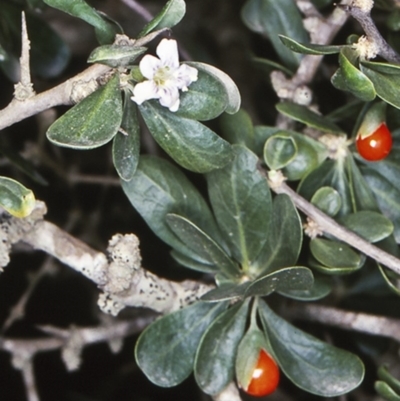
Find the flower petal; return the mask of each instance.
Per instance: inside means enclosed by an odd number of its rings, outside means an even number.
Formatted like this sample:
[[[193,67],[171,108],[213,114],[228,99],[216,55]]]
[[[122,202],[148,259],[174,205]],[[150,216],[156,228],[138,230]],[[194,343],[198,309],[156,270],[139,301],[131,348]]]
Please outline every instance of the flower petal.
[[[198,71],[196,68],[189,66],[185,64],[182,64],[177,70],[175,73],[176,83],[178,89],[182,89],[182,91],[187,91],[190,84],[198,79]]]
[[[180,104],[179,93],[178,88],[175,86],[172,87],[159,89],[159,100],[161,105],[165,107],[168,107],[171,112],[176,112],[178,109]]]
[[[179,65],[179,57],[177,43],[175,40],[170,39],[163,39],[159,44],[156,50],[156,52],[160,59],[163,66],[167,66],[173,69],[178,69]]]
[[[156,99],[160,97],[158,91],[158,89],[154,82],[155,81],[145,81],[140,83],[139,83],[134,87],[133,94],[133,95],[135,95],[130,98],[139,105],[143,103],[145,101],[151,99]]]
[[[145,55],[142,59],[139,64],[139,68],[143,76],[148,79],[153,79],[156,73],[161,66],[161,62],[157,57],[150,55]]]

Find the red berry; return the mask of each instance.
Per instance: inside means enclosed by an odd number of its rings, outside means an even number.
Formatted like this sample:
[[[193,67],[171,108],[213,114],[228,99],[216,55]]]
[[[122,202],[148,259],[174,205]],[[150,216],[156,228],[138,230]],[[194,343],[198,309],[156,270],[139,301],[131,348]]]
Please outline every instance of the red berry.
[[[383,159],[389,154],[392,147],[392,137],[390,132],[386,124],[382,123],[372,134],[367,137],[363,138],[359,135],[356,140],[356,146],[359,154],[365,159],[369,161],[378,161]]]
[[[278,385],[280,375],[279,368],[277,364],[270,354],[261,349],[258,361],[255,368],[253,373],[252,378],[246,391],[249,395],[260,397],[268,395],[275,391]]]

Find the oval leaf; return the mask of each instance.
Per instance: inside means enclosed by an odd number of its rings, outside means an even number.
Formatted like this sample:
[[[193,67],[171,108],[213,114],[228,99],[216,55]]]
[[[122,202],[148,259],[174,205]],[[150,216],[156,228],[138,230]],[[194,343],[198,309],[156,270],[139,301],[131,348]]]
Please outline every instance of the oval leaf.
[[[205,273],[212,273],[214,274],[218,272],[218,268],[217,266],[204,263],[201,263],[191,258],[186,256],[175,250],[173,250],[172,252],[171,250],[171,255],[179,264],[183,266],[191,269],[197,271]]]
[[[139,366],[151,382],[162,387],[171,387],[180,383],[188,377],[192,371],[196,352],[201,338],[203,334],[218,315],[226,308],[227,304],[223,303],[214,304],[210,303],[197,302],[197,303],[178,311],[165,316],[157,320],[145,329],[140,336],[136,344],[135,351],[136,360]]]
[[[391,221],[381,214],[377,212],[367,211],[362,211],[344,216],[338,222],[361,237],[372,243],[380,241],[392,234],[394,229],[393,224]]]
[[[238,348],[237,353],[235,369],[237,381],[241,388],[247,389],[249,385],[260,354],[260,349],[266,349],[266,340],[262,331],[255,325],[251,325],[249,329],[241,341]]]
[[[156,235],[179,252],[190,258],[196,258],[194,252],[178,239],[166,222],[166,214],[171,213],[177,213],[188,218],[206,232],[212,232],[215,238],[219,233],[208,205],[198,191],[179,169],[165,160],[147,156],[142,156],[135,174],[130,182],[122,181],[121,185],[126,195],[132,204]],[[197,260],[203,263],[208,264],[203,260]]]
[[[139,108],[149,130],[159,145],[178,163],[186,169],[196,172],[203,173],[220,168],[227,164],[232,157],[232,151],[230,145],[207,127],[197,121],[181,117],[172,113],[167,109],[161,106],[156,101],[146,101]]]
[[[395,107],[400,109],[400,100],[397,89],[400,84],[400,70],[398,66],[386,65],[382,63],[363,62],[360,66],[361,70],[373,83],[377,94],[381,99]]]
[[[342,50],[339,56],[339,61],[341,68],[341,73],[346,85],[348,91],[358,98],[366,102],[371,101],[376,97],[376,94],[374,86],[370,79],[351,63],[347,57],[346,52]]]
[[[225,237],[235,259],[242,264],[244,271],[258,255],[265,242],[268,229],[271,206],[271,195],[267,182],[258,169],[258,158],[248,149],[235,145],[234,150],[235,155],[234,160],[222,169],[214,171],[206,176],[210,201],[219,226]]]
[[[262,277],[256,280],[250,284],[245,293],[245,296],[266,296],[275,291],[298,290],[309,290],[312,288],[314,280],[311,270],[305,267],[295,266],[279,270]]]
[[[222,248],[207,234],[189,220],[176,214],[168,214],[166,217],[166,221],[171,229],[177,236],[184,243],[196,253],[201,259],[205,260],[211,264],[215,265],[217,269],[229,277],[240,277],[240,272],[238,266],[234,263]]]
[[[123,112],[122,107],[122,101],[119,86],[119,78],[117,73],[108,83],[84,99],[68,111],[51,125],[47,132],[48,139],[55,144],[61,146],[78,149],[89,149],[99,147],[110,141],[116,134],[121,124]]]
[[[232,307],[220,315],[210,326],[202,338],[196,355],[194,372],[196,381],[200,388],[207,394],[215,395],[220,392],[233,380],[236,352],[239,343],[243,336],[246,324],[249,301]]]
[[[201,298],[202,301],[213,302],[218,302],[226,300],[230,300],[240,298],[244,298],[245,291],[252,282],[247,282],[240,284],[230,282],[226,283],[220,285],[219,287],[212,290],[203,295]]]
[[[274,313],[264,301],[260,300],[259,309],[263,324],[267,332],[275,356],[281,368],[289,379],[296,385],[306,391],[324,397],[335,397],[349,392],[360,384],[364,376],[364,367],[361,361],[357,356],[326,343],[296,328]]]
[[[110,22],[83,0],[42,0],[47,4],[52,7],[60,10],[75,17],[77,17],[83,20],[89,24],[95,27],[98,40],[102,44],[113,43],[116,33],[123,33],[115,27],[117,26]]]
[[[254,275],[259,276],[268,271],[272,271],[284,267],[295,266],[299,255],[302,243],[303,233],[302,225],[300,217],[294,205],[289,196],[282,194],[275,197],[274,199],[272,212],[270,214],[270,222],[267,236],[264,247],[256,261],[251,267],[250,272]]]
[[[223,86],[227,95],[227,99],[225,111],[230,114],[234,114],[240,109],[241,99],[240,93],[238,88],[234,82],[227,74],[215,67],[204,63],[198,62],[185,62],[189,65],[212,76],[220,82]]]
[[[326,214],[332,217],[336,215],[339,211],[341,207],[342,203],[341,196],[334,188],[325,186],[317,190],[311,199],[311,203],[313,204]]]
[[[265,162],[271,170],[279,170],[286,166],[296,157],[297,153],[297,147],[295,142],[292,138],[285,135],[276,134],[267,140],[264,147],[264,160]]]
[[[13,216],[20,218],[26,217],[30,215],[34,208],[35,204],[35,199],[34,195],[32,191],[28,189],[18,182],[12,179],[5,177],[0,177],[0,206]]]
[[[114,68],[131,66],[137,58],[148,49],[145,47],[137,47],[130,45],[104,45],[97,48],[93,50],[88,59],[88,63],[98,63],[107,65]]]
[[[175,114],[183,117],[202,121],[214,119],[224,112],[228,100],[226,91],[224,85],[212,75],[200,70],[198,73],[198,79],[189,86],[187,91],[183,92],[180,97],[180,103],[178,111]]]
[[[316,260],[326,266],[334,268],[356,268],[360,267],[361,257],[347,245],[339,242],[321,238],[317,238],[310,241],[310,249],[312,254]]]

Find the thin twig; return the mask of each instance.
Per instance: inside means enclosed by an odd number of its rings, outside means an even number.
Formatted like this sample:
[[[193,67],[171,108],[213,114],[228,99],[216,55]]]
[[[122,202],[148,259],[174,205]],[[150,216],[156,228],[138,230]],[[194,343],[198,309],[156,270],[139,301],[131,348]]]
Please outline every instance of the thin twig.
[[[279,194],[287,194],[292,200],[296,207],[318,224],[321,230],[331,235],[353,247],[400,275],[400,260],[392,255],[375,246],[337,223],[337,222],[325,214],[290,188],[287,184],[283,183],[276,185],[272,183],[271,187],[273,191]]]
[[[366,12],[359,7],[350,5],[352,6],[338,6],[347,12],[355,19],[359,22],[367,37],[375,43],[378,50],[378,54],[389,62],[400,63],[400,57],[381,35],[371,17],[370,12]]]
[[[291,317],[328,325],[348,330],[360,332],[372,335],[376,335],[390,338],[400,342],[400,319],[363,313],[342,310],[337,308],[320,305],[310,304],[293,304],[288,312]]]

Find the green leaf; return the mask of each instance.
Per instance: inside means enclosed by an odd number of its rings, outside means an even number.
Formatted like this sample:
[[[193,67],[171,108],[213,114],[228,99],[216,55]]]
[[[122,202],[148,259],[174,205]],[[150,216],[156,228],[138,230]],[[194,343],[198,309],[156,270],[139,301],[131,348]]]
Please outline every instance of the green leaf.
[[[232,162],[222,169],[214,171],[207,175],[207,182],[210,201],[219,226],[225,237],[235,259],[242,264],[242,268],[246,270],[251,262],[256,258],[265,243],[271,206],[271,195],[267,182],[257,167],[258,159],[252,152],[235,144],[234,151],[235,156]]]
[[[380,209],[385,216],[390,220],[391,220],[394,226],[394,235],[397,243],[400,243],[400,191],[396,185],[396,183],[391,180],[392,175],[394,175],[396,171],[393,171],[388,175],[383,176],[369,166],[361,170],[364,178],[373,192]]]
[[[258,296],[266,296],[275,291],[304,290],[309,290],[312,288],[314,280],[311,270],[305,267],[299,266],[292,267],[288,267],[268,274],[252,282],[246,290],[245,297]]]
[[[265,162],[271,170],[279,170],[288,165],[292,161],[293,161],[297,154],[297,147],[295,142],[293,138],[284,134],[277,133],[268,139],[265,144],[264,149],[264,160]]]
[[[366,240],[372,243],[380,241],[393,233],[393,223],[380,213],[371,211],[362,211],[344,216],[338,222],[347,228]]]
[[[99,147],[110,141],[116,134],[121,124],[123,112],[122,107],[122,101],[119,86],[119,77],[116,73],[106,85],[100,88],[69,110],[51,125],[47,132],[47,138],[56,145],[78,149],[89,149]]]
[[[239,298],[244,298],[245,291],[252,282],[246,282],[241,284],[229,282],[230,283],[225,283],[220,285],[219,287],[212,290],[203,295],[201,298],[202,301],[211,302],[218,302],[227,300],[231,300]]]
[[[171,28],[176,25],[181,21],[184,16],[186,12],[186,5],[184,0],[169,0],[165,5],[159,14],[156,15],[143,29],[138,36],[140,38],[153,31],[165,28]]]
[[[370,187],[361,173],[359,168],[351,154],[346,157],[346,169],[350,184],[350,188],[351,192],[353,207],[355,211],[366,210],[380,212],[372,191]]]
[[[284,267],[295,266],[301,249],[302,241],[302,224],[298,213],[289,196],[282,194],[274,197],[272,212],[269,214],[270,220],[269,228],[264,247],[256,261],[251,267],[250,272],[254,275],[258,276],[268,271],[272,271]]]
[[[134,176],[129,182],[122,181],[121,185],[126,195],[132,204],[156,235],[180,253],[188,257],[197,259],[192,250],[179,240],[171,230],[166,221],[166,214],[171,213],[177,213],[188,218],[204,231],[213,233],[214,238],[220,243],[217,227],[208,205],[198,191],[179,169],[165,160],[147,156],[141,156],[138,167]],[[196,260],[202,263],[208,264],[203,260]]]
[[[400,395],[395,392],[386,382],[382,381],[376,381],[374,385],[374,387],[377,393],[386,400],[389,401],[400,401]]]
[[[203,334],[214,320],[226,307],[227,303],[208,303],[198,302],[194,304],[176,312],[167,315],[157,320],[145,329],[140,336],[136,344],[135,351],[136,360],[140,368],[152,383],[162,387],[171,387],[177,385],[187,378],[192,371],[196,352],[201,338]]]
[[[244,109],[240,109],[237,113],[231,115],[225,113],[221,116],[220,120],[221,128],[223,133],[223,137],[227,140],[232,144],[237,144],[242,145],[248,148],[253,151],[255,151],[255,145],[254,128],[251,119],[249,115]]]
[[[310,110],[308,107],[288,102],[281,102],[276,105],[276,109],[281,113],[295,120],[322,131],[333,133],[341,133],[344,131],[342,129],[328,119]]]
[[[198,79],[189,86],[187,92],[181,92],[179,109],[175,114],[182,117],[202,121],[214,119],[224,112],[228,99],[225,87],[221,81],[214,76],[206,72],[200,70],[198,73]]]
[[[339,61],[341,68],[341,73],[348,90],[355,96],[365,102],[371,101],[375,98],[376,94],[374,86],[370,79],[351,63],[348,57],[348,52],[346,52],[346,49],[342,49],[339,56]]]
[[[171,255],[176,262],[183,266],[199,272],[208,273],[214,274],[218,272],[218,270],[217,266],[204,263],[201,263],[195,260],[194,260],[190,257],[184,255],[175,250],[171,250]]]
[[[146,101],[139,108],[149,130],[160,146],[178,163],[186,169],[196,172],[203,173],[220,168],[227,164],[232,157],[232,152],[230,144],[224,140],[207,127],[197,121],[181,117],[172,113],[166,108],[159,105],[157,101]]]
[[[341,210],[339,211],[338,215],[345,215],[353,211],[353,205],[350,190],[350,186],[346,172],[344,163],[339,160],[336,161],[332,160],[327,160],[317,168],[304,177],[299,186],[298,189],[299,194],[305,198],[311,200],[316,191],[320,188],[325,186],[334,188],[341,196],[342,204]]]
[[[331,187],[324,186],[317,190],[311,199],[311,203],[313,204],[326,214],[332,217],[336,215],[339,211],[341,207],[342,203],[341,197],[339,193],[335,189]]]
[[[131,101],[129,96],[125,92],[124,103],[124,109],[121,127],[124,131],[124,133],[118,132],[114,138],[112,150],[114,165],[121,179],[127,181],[132,179],[137,167],[139,161],[140,145],[140,128],[137,114],[137,110],[133,102]]]
[[[145,47],[137,47],[130,45],[106,45],[98,47],[91,52],[88,59],[88,63],[98,63],[107,65],[114,68],[132,66],[134,62],[140,55],[144,53],[148,49]]]
[[[292,0],[280,0],[279,2],[275,0],[248,0],[245,4],[242,10],[242,19],[249,29],[267,36],[271,42],[282,61],[291,69],[296,69],[302,57],[302,56],[293,52],[283,45],[278,35],[282,34],[300,42],[308,42],[308,35],[303,25],[302,17],[294,1]]]
[[[68,14],[83,20],[95,28],[97,38],[101,44],[113,43],[116,33],[123,33],[116,28],[115,24],[111,23],[108,19],[104,18],[101,13],[97,12],[94,8],[90,7],[85,1],[81,0],[43,0],[47,5],[60,10]]]
[[[298,289],[293,289],[277,290],[278,293],[289,298],[301,301],[315,301],[323,298],[330,294],[333,286],[332,281],[329,277],[323,276],[319,277],[314,275],[314,285],[309,289],[302,290]]]
[[[295,40],[283,35],[278,35],[283,44],[291,50],[295,52],[303,54],[316,55],[324,55],[335,54],[339,53],[343,46],[325,45],[305,43],[300,43]]]
[[[217,80],[224,86],[227,97],[227,100],[225,110],[228,114],[234,114],[240,109],[241,99],[240,93],[238,88],[234,82],[227,74],[215,67],[204,63],[198,62],[186,62],[186,64],[195,68],[200,72],[201,71],[206,73],[213,77]]]
[[[298,133],[294,131],[280,131],[281,136],[284,132],[291,137],[295,142],[297,150],[295,157],[290,162],[283,170],[284,175],[290,180],[300,180],[309,172],[316,168],[325,160],[328,155],[328,151],[325,145],[303,134]]]
[[[360,268],[362,260],[360,256],[347,245],[339,242],[321,238],[317,238],[310,241],[310,249],[313,256],[318,262],[325,266],[329,267],[332,274],[337,274],[341,272],[346,273],[351,272]]]
[[[377,374],[380,380],[384,381],[393,388],[393,390],[400,393],[400,381],[393,377],[389,372],[386,366],[380,366],[378,369]]]
[[[26,217],[30,215],[34,208],[35,204],[35,199],[34,195],[32,191],[28,189],[18,182],[12,179],[5,177],[0,177],[0,206],[13,216],[20,218]]]
[[[243,303],[232,307],[220,315],[210,326],[202,338],[196,355],[194,372],[196,381],[200,388],[207,394],[215,395],[223,390],[233,379],[236,353],[239,343],[243,336],[247,318],[249,302],[247,301]]]
[[[264,301],[260,300],[259,309],[263,324],[268,335],[275,356],[279,365],[285,374],[295,385],[308,392],[324,397],[335,397],[349,392],[359,386],[364,376],[364,367],[360,359],[349,352],[339,349],[316,338],[296,328],[274,313]]]
[[[362,62],[360,66],[361,71],[371,80],[374,85],[376,93],[381,99],[395,107],[400,109],[400,100],[397,89],[400,84],[400,69],[398,66],[382,63]]]
[[[237,353],[235,369],[238,383],[241,388],[247,389],[249,385],[260,354],[260,350],[266,348],[266,341],[263,332],[255,325],[251,325],[241,341],[238,348]]]
[[[166,221],[171,229],[183,243],[195,252],[200,258],[217,267],[217,271],[220,271],[228,277],[240,277],[240,272],[238,267],[230,258],[222,248],[206,233],[189,220],[179,215],[170,213],[166,217]]]

